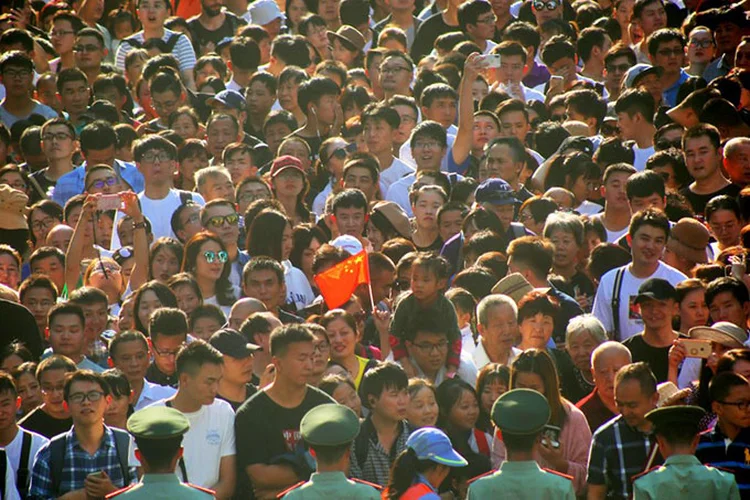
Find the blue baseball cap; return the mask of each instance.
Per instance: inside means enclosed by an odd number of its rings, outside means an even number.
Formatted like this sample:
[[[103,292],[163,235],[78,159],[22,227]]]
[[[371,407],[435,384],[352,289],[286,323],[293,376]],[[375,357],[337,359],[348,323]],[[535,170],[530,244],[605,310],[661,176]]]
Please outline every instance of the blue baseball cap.
[[[509,183],[502,179],[498,178],[490,178],[481,183],[477,188],[475,192],[475,199],[476,203],[489,203],[495,205],[506,205],[519,203],[513,190]]]
[[[209,106],[211,106],[216,103],[220,103],[229,108],[236,109],[242,111],[246,110],[246,101],[244,96],[236,90],[223,90],[210,98],[206,101]]]
[[[424,427],[417,430],[410,435],[406,443],[407,447],[413,449],[419,460],[429,460],[450,467],[463,467],[469,464],[467,460],[456,451],[453,448],[449,438],[443,431],[433,427]]]

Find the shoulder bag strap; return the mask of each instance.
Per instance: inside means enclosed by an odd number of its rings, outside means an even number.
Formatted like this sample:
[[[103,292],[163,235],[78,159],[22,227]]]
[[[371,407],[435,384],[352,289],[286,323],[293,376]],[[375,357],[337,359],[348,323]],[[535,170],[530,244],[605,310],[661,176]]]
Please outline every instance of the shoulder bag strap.
[[[189,481],[185,463],[184,461],[184,457],[181,456],[179,459],[178,464],[183,477],[183,482],[188,483],[189,483]],[[166,400],[165,402],[165,406],[172,408],[173,407],[172,402],[171,400]]]
[[[32,439],[32,435],[28,432],[22,429],[20,430],[23,433],[21,454],[16,479],[16,484],[18,492],[24,497],[27,496],[23,493],[28,492],[29,482],[28,484],[29,476],[29,462]]]

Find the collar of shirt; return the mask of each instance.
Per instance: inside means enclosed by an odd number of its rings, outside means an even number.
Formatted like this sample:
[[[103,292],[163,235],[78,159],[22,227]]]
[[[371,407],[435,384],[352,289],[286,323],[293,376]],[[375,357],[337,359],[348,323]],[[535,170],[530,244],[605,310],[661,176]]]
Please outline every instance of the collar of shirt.
[[[172,473],[146,473],[141,477],[141,482],[145,484],[153,484],[157,483],[166,484],[182,484],[176,474]]]
[[[328,472],[317,472],[313,473],[310,477],[310,481],[314,484],[329,483],[337,483],[342,482],[347,480],[346,476],[343,472],[339,471],[330,471]]]
[[[103,449],[104,447],[115,448],[114,437],[113,433],[109,427],[103,424],[104,430],[104,435],[99,447],[99,450]],[[83,450],[78,439],[75,431],[75,427],[72,427],[68,432],[68,436],[67,438],[70,448],[78,448]]]
[[[676,465],[692,465],[701,466],[702,464],[695,455],[684,455],[673,455],[667,458],[664,463],[663,466]]]
[[[534,470],[537,471],[541,471],[541,469],[537,463],[537,462],[533,460],[529,461],[507,461],[507,460],[502,463],[500,467],[500,471],[507,473],[513,473],[526,472]]]

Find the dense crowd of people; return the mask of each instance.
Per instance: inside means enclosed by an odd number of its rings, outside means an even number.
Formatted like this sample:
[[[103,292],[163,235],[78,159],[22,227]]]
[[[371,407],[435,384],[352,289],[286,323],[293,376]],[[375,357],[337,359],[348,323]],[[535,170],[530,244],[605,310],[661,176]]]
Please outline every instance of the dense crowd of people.
[[[108,497],[163,498],[385,498],[389,499],[582,498],[750,498],[750,267],[750,1],[706,0],[129,0],[16,0],[0,5],[0,498],[93,500]]]

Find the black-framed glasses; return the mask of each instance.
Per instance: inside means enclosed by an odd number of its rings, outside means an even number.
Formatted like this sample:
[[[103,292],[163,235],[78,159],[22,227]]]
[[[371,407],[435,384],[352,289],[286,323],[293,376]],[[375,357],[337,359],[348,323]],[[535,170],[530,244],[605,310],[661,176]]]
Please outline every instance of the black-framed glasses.
[[[551,0],[545,1],[541,0],[537,0],[532,3],[535,10],[540,11],[544,10],[545,8],[550,11],[555,10],[561,4],[556,0]]]
[[[447,349],[449,344],[448,341],[442,341],[438,343],[432,343],[428,342],[417,344],[413,344],[415,347],[428,354],[430,354],[433,352],[439,352]]]
[[[206,220],[206,226],[221,227],[225,223],[231,226],[236,226],[239,222],[239,215],[236,213],[223,216],[215,216],[211,217]]]
[[[322,353],[327,352],[330,350],[330,346],[327,342],[323,341],[322,342],[314,343],[314,352],[318,352]]]
[[[72,403],[79,404],[83,403],[86,399],[93,403],[99,401],[105,394],[101,391],[90,391],[88,392],[81,392],[70,394],[68,397],[68,401]]]
[[[734,406],[738,408],[739,410],[744,411],[750,409],[750,401],[746,400],[747,401],[728,402],[730,401],[718,401],[719,403],[723,405]]]
[[[114,176],[110,176],[103,179],[99,179],[94,181],[89,185],[88,189],[92,188],[101,189],[106,186],[113,187],[117,182],[117,178]]]
[[[179,352],[184,344],[177,349],[172,351],[168,350],[160,350],[154,345],[152,345],[152,350],[153,348],[154,353],[161,357],[176,357]]]
[[[202,254],[209,265],[217,260],[221,263],[226,263],[228,260],[228,253],[222,250],[218,252],[210,251],[206,251]]]

